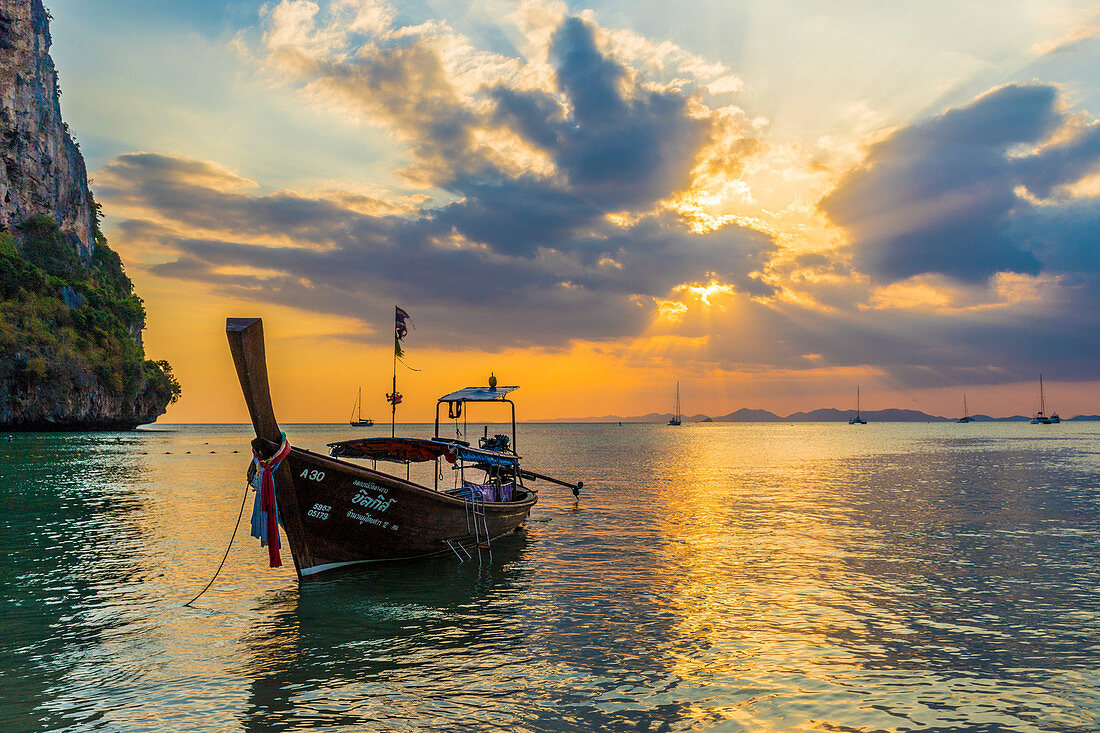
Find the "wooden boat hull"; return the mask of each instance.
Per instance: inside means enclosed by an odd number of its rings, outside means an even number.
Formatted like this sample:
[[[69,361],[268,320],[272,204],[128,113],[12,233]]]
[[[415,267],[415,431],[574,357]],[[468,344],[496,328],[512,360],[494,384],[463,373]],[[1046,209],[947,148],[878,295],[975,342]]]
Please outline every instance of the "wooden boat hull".
[[[479,540],[484,544],[523,525],[538,497],[529,490],[515,486],[512,502],[477,502],[475,516],[472,502],[335,458],[292,447],[273,475],[277,510],[299,578],[350,565],[457,552],[459,546],[469,549]],[[266,460],[280,453],[286,436],[280,429],[273,410],[267,371],[262,321],[257,318],[227,318],[227,337],[244,398],[257,438],[251,443],[256,454]]]
[[[294,447],[275,474],[278,511],[300,577],[355,564],[395,560],[453,552],[448,542],[476,552],[474,527],[470,504],[458,498],[380,472]],[[485,526],[491,539],[502,536],[522,527],[538,497],[532,492],[518,487],[513,502],[483,502]]]

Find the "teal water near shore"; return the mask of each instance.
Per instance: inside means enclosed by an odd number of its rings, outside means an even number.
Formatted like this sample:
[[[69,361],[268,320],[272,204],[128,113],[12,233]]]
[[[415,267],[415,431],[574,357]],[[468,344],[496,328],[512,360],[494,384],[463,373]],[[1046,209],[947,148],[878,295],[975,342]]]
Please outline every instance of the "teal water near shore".
[[[243,426],[157,426],[137,432],[97,434],[17,434],[0,444],[0,722],[2,731],[287,731],[291,730],[728,731],[1096,731],[1100,725],[1100,425],[952,424],[847,424],[521,425],[519,446],[529,468],[587,484],[578,504],[567,490],[545,486],[526,530],[494,546],[492,561],[459,564],[449,556],[346,572],[298,585],[291,566],[273,570],[246,530],[250,502],[221,576],[192,609],[181,605],[206,584],[222,556],[242,502],[250,431]],[[389,430],[290,424],[290,441],[318,451],[329,441]],[[430,427],[410,426],[401,432],[426,436]]]

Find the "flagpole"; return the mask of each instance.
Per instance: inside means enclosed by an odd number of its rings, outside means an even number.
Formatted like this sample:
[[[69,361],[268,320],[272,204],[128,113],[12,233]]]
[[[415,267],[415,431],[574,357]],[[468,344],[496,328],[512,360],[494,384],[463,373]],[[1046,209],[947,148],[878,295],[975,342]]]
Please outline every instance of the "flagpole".
[[[396,365],[399,357],[403,358],[403,353],[400,344],[407,333],[406,323],[410,315],[399,306],[395,306],[395,318],[393,370],[392,392],[386,396],[391,404],[391,437],[395,437],[396,407],[401,399],[396,387]]]

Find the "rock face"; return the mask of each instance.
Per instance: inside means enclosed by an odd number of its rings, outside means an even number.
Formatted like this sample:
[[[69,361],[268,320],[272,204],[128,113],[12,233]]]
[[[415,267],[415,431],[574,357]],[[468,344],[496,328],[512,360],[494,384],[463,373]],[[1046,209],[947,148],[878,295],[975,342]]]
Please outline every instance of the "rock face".
[[[57,74],[48,52],[51,44],[48,14],[40,0],[0,0],[0,229],[18,232],[18,226],[37,213],[53,217],[85,265],[90,262],[95,244],[94,234],[95,222],[84,160],[61,117]]]
[[[79,389],[55,390],[45,387],[51,394],[37,395],[34,387],[18,395],[12,394],[8,384],[0,383],[0,428],[8,430],[57,432],[66,431],[130,430],[138,425],[152,423],[165,412],[166,397],[146,389],[139,394],[125,399],[98,384],[88,384]]]

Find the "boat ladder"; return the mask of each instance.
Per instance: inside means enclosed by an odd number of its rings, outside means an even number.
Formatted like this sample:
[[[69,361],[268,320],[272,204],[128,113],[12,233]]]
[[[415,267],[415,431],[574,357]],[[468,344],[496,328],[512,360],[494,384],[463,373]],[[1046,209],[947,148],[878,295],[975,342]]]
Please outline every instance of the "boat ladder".
[[[484,495],[480,487],[470,487],[463,497],[466,512],[468,532],[473,535],[480,559],[482,550],[487,551],[491,561],[491,539],[487,524]]]
[[[460,540],[448,538],[443,540],[446,545],[451,549],[461,563],[472,559],[471,553],[462,545]]]
[[[475,493],[477,498],[473,500],[471,509],[473,516],[473,521],[475,533],[475,539],[480,558],[481,549],[488,552],[490,561],[492,559],[491,548],[491,539],[488,531],[484,497],[480,490]]]

